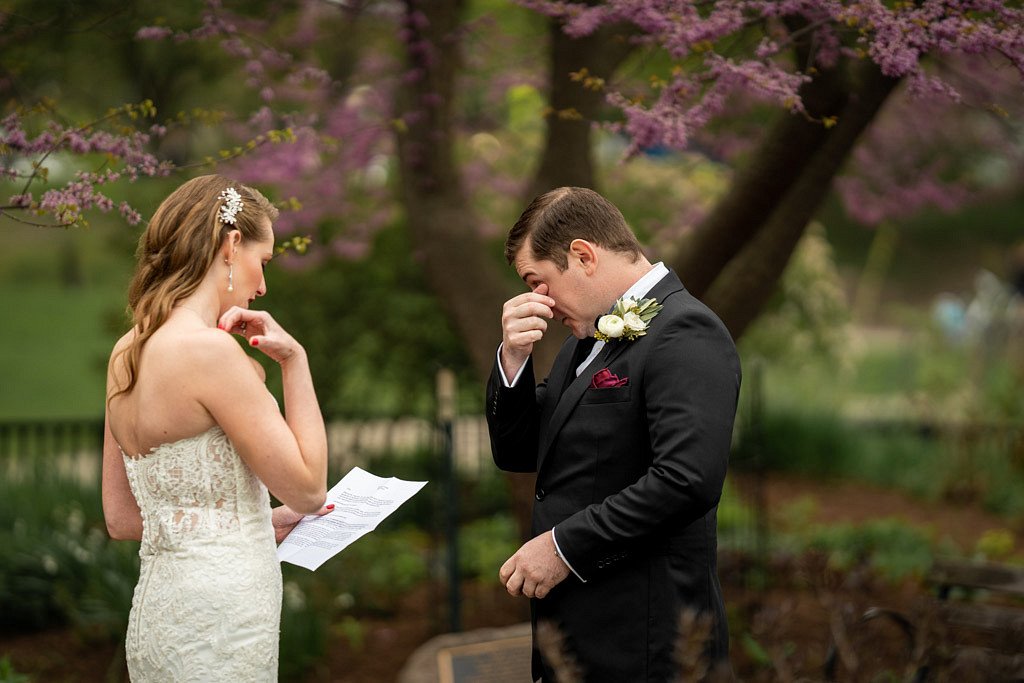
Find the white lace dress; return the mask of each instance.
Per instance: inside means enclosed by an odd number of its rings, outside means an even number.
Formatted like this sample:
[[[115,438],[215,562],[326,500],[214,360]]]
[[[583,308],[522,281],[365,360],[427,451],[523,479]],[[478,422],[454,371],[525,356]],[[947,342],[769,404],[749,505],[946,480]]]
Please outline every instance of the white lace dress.
[[[129,483],[143,515],[140,578],[135,590],[126,639],[126,654],[130,676],[134,683],[277,681],[282,580],[278,562],[267,489],[240,458],[223,431],[216,426],[203,434],[160,446],[140,458],[124,457]]]

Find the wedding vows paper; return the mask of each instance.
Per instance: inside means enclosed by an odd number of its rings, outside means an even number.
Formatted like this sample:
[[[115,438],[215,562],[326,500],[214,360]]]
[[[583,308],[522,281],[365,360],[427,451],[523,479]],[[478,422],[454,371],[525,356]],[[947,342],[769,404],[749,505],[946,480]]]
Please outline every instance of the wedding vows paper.
[[[278,559],[313,570],[362,536],[374,530],[378,524],[420,490],[427,483],[380,477],[355,467],[328,492],[326,503],[335,503],[335,510],[323,516],[308,515],[301,520],[278,547]]]

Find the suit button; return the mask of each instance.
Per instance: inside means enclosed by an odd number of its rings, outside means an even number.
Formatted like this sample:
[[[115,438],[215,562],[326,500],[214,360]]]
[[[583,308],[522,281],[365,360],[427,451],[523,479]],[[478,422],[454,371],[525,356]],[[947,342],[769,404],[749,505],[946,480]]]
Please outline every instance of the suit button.
[[[535,495],[535,499],[538,501],[543,501],[546,496],[546,492],[542,489],[538,489]]]

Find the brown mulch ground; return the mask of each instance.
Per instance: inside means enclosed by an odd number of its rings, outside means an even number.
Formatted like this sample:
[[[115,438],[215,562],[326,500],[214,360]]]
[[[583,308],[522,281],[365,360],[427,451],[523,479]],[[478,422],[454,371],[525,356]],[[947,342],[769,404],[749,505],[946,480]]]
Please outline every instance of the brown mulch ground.
[[[970,553],[983,532],[991,530],[1004,530],[1014,533],[1016,547],[1020,549],[1024,544],[1024,520],[1010,520],[988,512],[975,505],[921,500],[902,493],[846,480],[826,481],[798,475],[785,475],[773,473],[767,478],[766,501],[768,510],[778,510],[795,500],[812,499],[815,512],[814,521],[821,524],[840,523],[860,523],[872,520],[894,517],[932,532],[937,540],[948,537],[965,553]],[[751,483],[745,480],[741,485],[749,487]]]
[[[839,576],[830,570],[819,557],[783,559],[770,568],[770,589],[759,589],[730,558],[723,557],[720,570],[733,632],[751,634],[732,643],[732,661],[739,678],[744,681],[821,680],[828,646],[836,633],[849,641],[846,656],[855,656],[863,674],[855,680],[871,680],[872,666],[897,670],[907,662],[903,636],[892,623],[881,619],[865,628],[855,623],[867,607],[881,605],[921,616],[924,595],[916,583],[893,587],[856,571]],[[798,499],[813,499],[814,521],[825,524],[897,517],[951,539],[963,550],[969,552],[983,532],[992,529],[1013,530],[1019,548],[1023,540],[1020,527],[974,507],[919,501],[898,493],[847,482],[824,482],[806,477],[773,475],[767,480],[765,494],[769,510],[777,510]],[[426,586],[407,596],[398,612],[402,618],[369,618],[361,620],[364,641],[356,648],[340,633],[332,640],[326,660],[307,676],[306,683],[371,683],[393,681],[409,655],[423,642],[446,630],[443,589]],[[8,653],[16,671],[30,674],[34,682],[81,682],[103,680],[108,665],[116,655],[113,647],[80,642],[69,630],[13,637],[0,637],[0,657]],[[503,626],[526,621],[530,617],[526,601],[509,597],[497,583],[466,584],[463,594],[463,629]]]

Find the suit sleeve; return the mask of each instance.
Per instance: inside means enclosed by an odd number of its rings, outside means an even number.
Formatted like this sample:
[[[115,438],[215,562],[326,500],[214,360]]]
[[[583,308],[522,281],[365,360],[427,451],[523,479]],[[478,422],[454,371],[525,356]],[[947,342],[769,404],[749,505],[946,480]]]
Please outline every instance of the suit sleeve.
[[[535,472],[537,468],[537,456],[539,436],[540,405],[546,392],[546,383],[535,385],[532,357],[527,362],[514,387],[506,387],[501,377],[501,371],[496,361],[487,384],[487,403],[486,414],[493,459],[498,468],[511,472]]]
[[[715,317],[700,312],[677,316],[658,337],[645,363],[641,383],[653,461],[645,474],[638,481],[597,504],[592,504],[557,525],[558,542],[564,555],[584,577],[594,572],[604,558],[621,556],[631,543],[685,528],[708,513],[719,502],[725,477],[740,382],[740,367],[734,344],[725,328]]]

